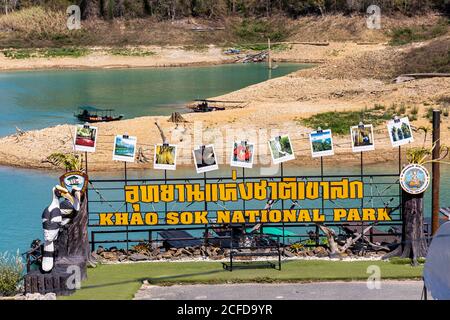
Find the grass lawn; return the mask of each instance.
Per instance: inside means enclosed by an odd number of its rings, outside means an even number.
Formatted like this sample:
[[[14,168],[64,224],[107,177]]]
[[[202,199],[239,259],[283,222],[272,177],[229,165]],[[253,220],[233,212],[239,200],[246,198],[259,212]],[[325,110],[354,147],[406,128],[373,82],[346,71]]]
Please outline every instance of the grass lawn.
[[[295,261],[283,262],[281,271],[273,269],[242,269],[231,272],[223,270],[220,262],[173,262],[101,265],[94,269],[88,269],[88,279],[82,283],[82,288],[70,297],[64,297],[60,299],[84,299],[88,300],[107,299],[132,299],[144,280],[154,284],[163,285],[204,283],[213,284],[217,283],[238,282],[286,282],[348,280],[366,280],[370,275],[366,273],[368,265],[380,265],[382,279],[421,279],[423,267],[412,267],[406,264],[396,264],[380,261],[360,261],[356,262],[330,261]]]

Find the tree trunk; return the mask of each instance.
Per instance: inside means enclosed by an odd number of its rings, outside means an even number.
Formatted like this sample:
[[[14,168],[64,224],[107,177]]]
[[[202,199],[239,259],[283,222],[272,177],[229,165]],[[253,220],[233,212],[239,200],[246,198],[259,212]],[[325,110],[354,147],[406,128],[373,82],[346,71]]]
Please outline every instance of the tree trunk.
[[[84,20],[91,18],[94,18],[102,15],[103,9],[102,10],[103,3],[102,1],[96,0],[82,0],[80,3],[81,14],[81,18]]]
[[[423,222],[424,218],[423,214],[424,206],[424,199],[423,201],[424,194],[414,195],[407,193],[403,191],[403,232],[400,256],[404,258],[411,258],[414,264],[417,264],[417,259],[421,257],[425,257],[427,252],[427,243],[425,238]]]

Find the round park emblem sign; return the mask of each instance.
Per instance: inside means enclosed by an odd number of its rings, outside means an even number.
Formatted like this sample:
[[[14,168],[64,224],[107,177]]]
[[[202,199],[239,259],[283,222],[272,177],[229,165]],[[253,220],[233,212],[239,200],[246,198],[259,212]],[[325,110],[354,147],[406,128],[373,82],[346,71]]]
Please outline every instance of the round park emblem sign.
[[[424,167],[420,165],[416,164],[410,164],[403,169],[400,176],[400,183],[403,190],[410,194],[420,194],[426,191],[430,183],[430,176],[428,170]]]

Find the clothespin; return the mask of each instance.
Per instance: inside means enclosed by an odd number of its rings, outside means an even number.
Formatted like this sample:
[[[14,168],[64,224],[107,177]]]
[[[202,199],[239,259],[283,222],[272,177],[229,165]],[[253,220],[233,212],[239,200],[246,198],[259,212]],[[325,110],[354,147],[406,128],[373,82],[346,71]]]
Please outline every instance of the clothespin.
[[[169,143],[165,142],[163,144],[164,147],[169,147]]]
[[[358,123],[360,124],[358,125],[359,129],[364,129],[365,126],[363,122],[362,121]]]
[[[123,139],[129,139],[129,135],[127,134],[125,134],[121,137],[123,137]]]
[[[84,129],[89,129],[90,127],[89,123],[86,122],[83,126]]]
[[[394,120],[395,123],[400,123],[400,118],[397,116],[395,116],[393,120]]]
[[[318,127],[317,129],[317,133],[323,133],[323,131],[321,127]]]

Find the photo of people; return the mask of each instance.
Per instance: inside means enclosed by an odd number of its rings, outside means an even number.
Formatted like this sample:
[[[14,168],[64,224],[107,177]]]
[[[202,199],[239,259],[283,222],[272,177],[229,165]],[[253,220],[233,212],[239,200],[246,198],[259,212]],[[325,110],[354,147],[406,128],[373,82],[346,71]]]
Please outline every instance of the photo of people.
[[[311,145],[312,157],[320,157],[334,155],[333,143],[331,130],[325,130],[321,131],[315,131],[310,134],[310,141]]]
[[[231,160],[231,166],[237,167],[248,168],[252,168],[253,164],[254,154],[255,151],[254,144],[247,141],[238,141],[234,142]]]
[[[113,153],[113,160],[129,162],[134,162],[135,154],[136,150],[137,138],[129,136],[117,135],[115,138]]]
[[[217,170],[218,166],[216,156],[213,145],[203,145],[193,150],[194,161],[196,167],[197,173],[202,173]]]
[[[393,147],[398,147],[410,143],[414,141],[411,128],[408,117],[402,117],[404,118],[395,119],[388,122],[388,130],[391,142]]]
[[[154,167],[154,169],[172,170],[176,170],[176,153],[177,149],[176,145],[162,144],[160,144],[155,146]]]
[[[74,151],[89,152],[95,152],[97,136],[97,127],[93,127],[82,125],[78,125],[76,128],[74,146]]]
[[[274,164],[278,164],[284,162],[295,159],[294,153],[290,139],[288,135],[282,135],[284,136],[279,136],[272,138],[269,142],[269,147],[272,157]]]
[[[374,141],[373,126],[371,125],[360,125],[351,127],[352,148],[353,152],[358,152],[371,151],[375,149]]]

